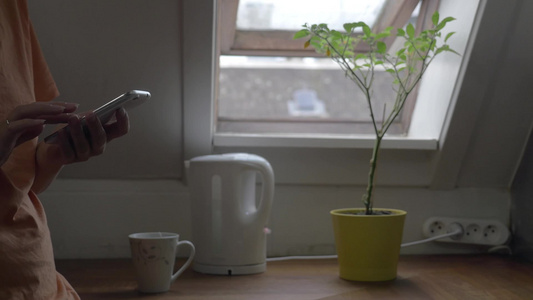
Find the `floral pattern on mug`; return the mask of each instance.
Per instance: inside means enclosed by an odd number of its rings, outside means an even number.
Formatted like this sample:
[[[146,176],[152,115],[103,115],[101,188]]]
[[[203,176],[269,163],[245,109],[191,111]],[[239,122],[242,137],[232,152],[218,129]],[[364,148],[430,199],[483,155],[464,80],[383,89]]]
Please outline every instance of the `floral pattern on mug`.
[[[135,251],[136,257],[133,258],[139,261],[144,261],[144,264],[162,260],[168,265],[169,263],[168,259],[162,255],[163,251],[160,246],[156,245],[156,243],[152,243],[147,241],[131,241],[132,245],[138,250]]]

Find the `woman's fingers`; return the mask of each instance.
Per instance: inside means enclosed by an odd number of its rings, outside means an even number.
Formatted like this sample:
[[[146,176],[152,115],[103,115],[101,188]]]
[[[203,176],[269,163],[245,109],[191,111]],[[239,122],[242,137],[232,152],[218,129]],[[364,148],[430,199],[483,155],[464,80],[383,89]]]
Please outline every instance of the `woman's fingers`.
[[[24,120],[13,121],[9,121],[9,124],[4,125],[5,129],[8,133],[9,134],[13,134],[24,131],[25,130],[34,127],[43,126],[46,120],[42,119],[22,119]]]
[[[46,120],[45,124],[55,124],[68,123],[68,120],[75,114],[71,113],[60,113],[62,114],[52,115],[40,115],[35,118]]]
[[[70,137],[73,149],[77,160],[80,161],[85,161],[89,159],[91,155],[91,148],[80,119],[78,116],[72,116],[69,120],[68,124],[70,133]]]
[[[124,108],[119,108],[115,113],[116,118],[116,122],[104,126],[107,134],[107,140],[108,142],[114,139],[124,135],[128,133],[130,127],[128,114]]]
[[[0,120],[0,165],[2,165],[9,157],[13,149],[19,145],[25,142],[33,139],[40,135],[44,129],[44,124],[51,123],[66,123],[72,117],[73,113],[79,105],[72,103],[55,102],[49,103],[35,102],[30,104],[22,105],[18,106],[8,114],[5,119]]]
[[[51,147],[58,147],[56,153],[57,159],[66,164],[88,160],[90,157],[102,154],[105,150],[107,142],[112,140],[125,134],[129,131],[129,119],[125,109],[118,109],[115,114],[116,121],[103,125],[94,112],[89,112],[78,115],[72,115],[68,120],[68,127],[62,129],[57,132],[57,138],[53,140]]]
[[[78,104],[68,103],[63,103],[59,102],[47,103],[36,102],[31,104],[18,106],[9,114],[7,119],[11,122],[24,119],[44,119],[50,122],[58,123],[65,122],[67,118],[65,116],[61,116],[61,114],[68,114],[74,112],[77,108]]]
[[[50,104],[62,106],[66,109],[64,109],[64,113],[71,113],[77,110],[79,104],[75,103],[59,102],[53,102]]]
[[[93,155],[99,155],[103,153],[105,149],[107,138],[106,132],[103,127],[100,121],[93,112],[85,116],[85,121],[87,130],[86,131],[91,146],[91,150]]]
[[[15,121],[7,123],[7,121],[2,131],[6,138],[14,141],[14,145],[17,146],[21,144],[38,136],[43,131],[44,127],[45,120],[39,119],[24,119],[22,120]]]
[[[43,132],[45,120],[39,119],[25,119],[17,121],[9,123],[8,131],[8,135],[11,135],[12,138],[15,139],[15,147],[38,136]]]

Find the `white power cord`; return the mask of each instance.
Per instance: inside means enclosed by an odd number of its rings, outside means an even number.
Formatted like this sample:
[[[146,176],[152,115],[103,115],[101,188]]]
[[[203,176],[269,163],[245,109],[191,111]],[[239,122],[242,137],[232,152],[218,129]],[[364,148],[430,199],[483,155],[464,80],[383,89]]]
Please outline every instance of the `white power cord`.
[[[495,246],[489,249],[488,252],[489,253],[502,253],[503,251],[507,252],[508,255],[513,255],[512,248],[506,245],[498,245],[500,246]]]
[[[412,242],[401,244],[401,247],[406,247],[424,243],[443,238],[448,237],[458,236],[463,234],[463,229],[460,225],[457,229],[452,232],[436,236],[432,237],[422,240]]]
[[[275,261],[294,260],[303,260],[322,259],[333,259],[339,257],[336,255],[320,255],[318,256],[291,256],[279,257],[267,258],[266,261],[268,262]]]
[[[460,225],[452,232],[436,236],[422,240],[401,244],[401,247],[406,247],[424,243],[443,238],[448,237],[458,236],[463,234],[463,229]],[[317,256],[295,256],[275,257],[266,259],[267,262],[277,261],[294,260],[299,260],[322,259],[333,259],[339,257],[336,255],[321,255]]]

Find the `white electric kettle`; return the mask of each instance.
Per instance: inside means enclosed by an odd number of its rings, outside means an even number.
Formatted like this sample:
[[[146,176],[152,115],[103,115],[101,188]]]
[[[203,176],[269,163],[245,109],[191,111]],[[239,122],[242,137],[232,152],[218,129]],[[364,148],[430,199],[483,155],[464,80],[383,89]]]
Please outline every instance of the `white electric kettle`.
[[[193,241],[196,248],[193,269],[201,273],[225,275],[236,275],[260,273],[266,271],[266,226],[272,205],[274,190],[274,175],[270,164],[262,157],[255,155],[243,153],[226,154],[201,156],[191,159],[188,166],[188,182],[191,194],[192,210]],[[256,197],[256,173],[261,174],[262,182],[261,195]]]

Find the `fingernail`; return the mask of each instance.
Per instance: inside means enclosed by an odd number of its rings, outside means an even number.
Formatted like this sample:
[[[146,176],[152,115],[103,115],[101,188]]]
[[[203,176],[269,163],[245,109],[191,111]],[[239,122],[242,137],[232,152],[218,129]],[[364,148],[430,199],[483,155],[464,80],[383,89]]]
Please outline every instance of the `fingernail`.
[[[97,116],[93,113],[95,112],[89,112],[87,115],[83,116],[83,118],[89,120],[89,121],[93,121],[96,117]]]
[[[65,107],[64,106],[56,105],[51,105],[51,107],[55,109],[59,112],[63,112],[65,111]]]
[[[56,103],[60,103],[64,105],[73,105],[77,106],[79,105],[78,103],[68,102],[54,102]]]
[[[79,119],[77,115],[73,115],[75,116],[70,117],[68,120],[69,125],[76,125],[79,121]]]

